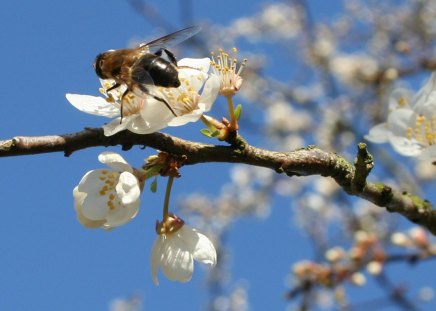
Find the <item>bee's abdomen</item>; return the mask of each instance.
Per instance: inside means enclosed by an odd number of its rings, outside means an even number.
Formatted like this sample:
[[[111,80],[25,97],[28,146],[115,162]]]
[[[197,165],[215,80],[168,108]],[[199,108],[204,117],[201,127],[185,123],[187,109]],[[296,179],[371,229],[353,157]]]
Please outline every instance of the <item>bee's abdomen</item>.
[[[153,83],[154,85],[164,87],[180,87],[180,82],[178,78],[178,73],[177,69],[173,64],[158,56],[153,54],[147,54],[142,56],[134,66],[133,71],[132,78],[140,83],[149,84]],[[147,81],[151,79],[153,81]]]

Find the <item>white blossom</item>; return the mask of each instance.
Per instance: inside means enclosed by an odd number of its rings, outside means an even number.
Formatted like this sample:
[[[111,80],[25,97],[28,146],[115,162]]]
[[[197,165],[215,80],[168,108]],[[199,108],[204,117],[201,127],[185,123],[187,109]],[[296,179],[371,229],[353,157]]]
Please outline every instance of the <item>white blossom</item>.
[[[99,161],[109,166],[111,169],[102,169],[92,170],[86,173],[78,185],[73,189],[74,204],[79,222],[86,227],[91,228],[97,228],[110,229],[125,224],[135,217],[139,210],[141,186],[140,183],[133,173],[133,169],[119,154],[111,152],[104,152],[99,155]]]
[[[236,48],[232,48],[233,54],[232,56],[223,50],[219,50],[218,54],[215,60],[215,53],[212,53],[212,58],[211,63],[213,72],[219,77],[220,83],[220,87],[219,91],[220,95],[227,97],[234,96],[240,89],[242,85],[243,81],[241,74],[243,69],[247,63],[246,59],[242,60],[238,68],[237,50]]]
[[[182,224],[182,226],[174,232],[168,232],[159,234],[153,245],[151,257],[151,265],[153,282],[157,285],[159,285],[157,274],[160,267],[165,275],[168,279],[175,281],[187,282],[191,279],[194,268],[194,260],[212,266],[216,265],[217,257],[215,248],[210,240],[196,229],[186,225]]]
[[[116,82],[112,80],[101,80],[102,85],[101,92],[103,97],[75,94],[66,94],[67,100],[76,108],[86,113],[115,119],[103,126],[105,136],[111,136],[125,129],[138,134],[146,134],[158,131],[168,126],[179,126],[191,122],[197,121],[203,113],[210,110],[216,98],[219,88],[219,81],[215,75],[209,76],[210,58],[201,59],[183,59],[178,62],[181,85],[179,88],[164,88],[150,85],[146,87],[154,97],[144,94],[140,96],[132,92],[127,93],[124,99],[122,107],[123,113],[123,118],[121,118],[121,97],[126,89],[124,85],[108,91]],[[176,115],[161,101],[154,98],[155,96],[163,100],[172,108]],[[202,89],[201,96],[199,93]]]
[[[406,97],[399,97],[397,105],[391,109],[386,122],[374,126],[365,137],[368,140],[375,143],[382,143],[389,142],[396,151],[405,156],[417,157],[421,160],[426,160],[436,156],[436,75],[434,72],[431,77],[427,82],[409,103]]]

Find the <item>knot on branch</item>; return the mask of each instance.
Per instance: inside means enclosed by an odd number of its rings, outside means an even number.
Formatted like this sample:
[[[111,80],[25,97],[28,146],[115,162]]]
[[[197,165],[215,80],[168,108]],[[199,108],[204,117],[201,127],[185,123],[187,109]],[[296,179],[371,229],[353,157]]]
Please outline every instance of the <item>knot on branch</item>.
[[[364,188],[366,184],[366,179],[369,174],[374,166],[373,158],[371,154],[367,151],[367,145],[364,143],[358,143],[358,149],[357,156],[354,162],[355,170],[354,175],[352,179],[351,187],[353,192],[361,192]]]

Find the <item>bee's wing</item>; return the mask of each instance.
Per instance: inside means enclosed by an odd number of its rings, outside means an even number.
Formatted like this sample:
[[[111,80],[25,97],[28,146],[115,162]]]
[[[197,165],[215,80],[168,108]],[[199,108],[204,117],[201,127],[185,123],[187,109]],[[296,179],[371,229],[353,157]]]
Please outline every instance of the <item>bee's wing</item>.
[[[152,53],[154,53],[160,50],[167,49],[171,48],[191,37],[198,33],[202,28],[199,26],[192,26],[175,32],[154,40],[150,42],[146,43],[140,44],[139,49],[147,50]]]

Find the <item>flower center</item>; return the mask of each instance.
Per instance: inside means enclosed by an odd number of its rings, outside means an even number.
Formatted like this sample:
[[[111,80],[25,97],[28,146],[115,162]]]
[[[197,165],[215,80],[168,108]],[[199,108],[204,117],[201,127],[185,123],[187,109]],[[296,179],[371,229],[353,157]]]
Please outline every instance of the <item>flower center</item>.
[[[122,106],[123,104],[123,116],[128,116],[136,114],[139,114],[144,105],[145,99],[140,98],[134,95],[134,94],[130,92],[124,96]]]
[[[180,87],[176,89],[164,88],[160,88],[160,90],[165,96],[172,108],[176,111],[178,116],[184,115],[190,113],[198,108],[198,105],[200,101],[200,96],[193,88],[190,83],[187,79],[180,78],[181,83]]]
[[[190,113],[198,107],[198,104],[200,97],[196,92],[191,90],[186,92],[181,93],[177,99],[177,104],[178,104],[176,108],[182,111],[182,114]]]
[[[409,127],[407,130],[407,138],[411,139],[415,139],[423,145],[434,145],[436,142],[436,115],[431,116],[431,118],[427,118],[426,116],[422,115],[417,115],[415,121],[415,128]]]
[[[221,49],[219,50],[218,54],[215,60],[215,54],[213,51],[211,54],[211,64],[214,72],[220,79],[220,94],[224,96],[233,96],[240,88],[242,83],[242,79],[240,75],[247,62],[247,59],[244,59],[240,64],[238,69],[237,48],[232,48],[233,56],[231,57],[228,53]]]
[[[122,206],[121,202],[119,200],[117,195],[116,194],[115,187],[118,182],[119,178],[119,173],[112,171],[103,170],[100,175],[99,179],[102,183],[100,188],[98,191],[99,195],[104,196],[108,198],[107,204],[110,209],[110,210],[114,210],[117,206]]]
[[[139,114],[145,103],[145,99],[141,98],[137,96],[132,92],[128,92],[123,98],[122,108],[123,112],[123,116],[128,116],[136,114]],[[108,92],[106,91],[114,85],[115,85],[115,81],[107,80],[102,81],[102,86],[99,90],[102,94],[106,96],[106,101],[115,105],[119,108],[121,107],[121,98],[126,89],[126,87],[122,85]]]

